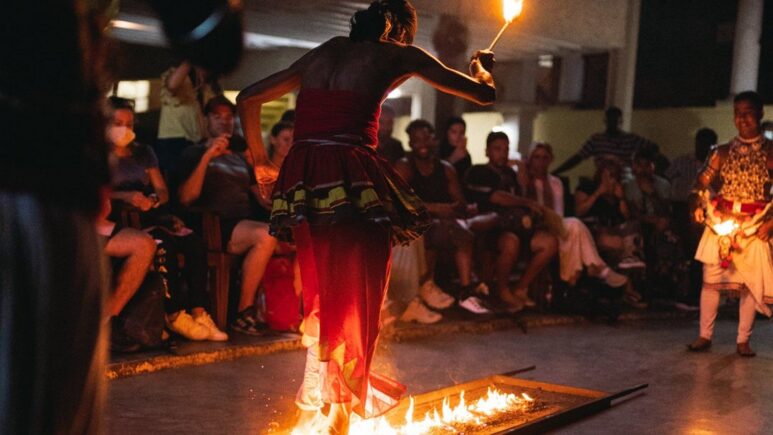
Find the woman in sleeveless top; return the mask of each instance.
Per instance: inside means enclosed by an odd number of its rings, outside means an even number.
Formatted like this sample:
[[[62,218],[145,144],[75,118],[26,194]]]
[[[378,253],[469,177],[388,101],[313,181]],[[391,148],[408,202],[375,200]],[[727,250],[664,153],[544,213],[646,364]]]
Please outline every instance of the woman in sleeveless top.
[[[265,158],[260,129],[261,104],[300,88],[296,109],[295,142],[283,164],[273,192],[272,232],[280,238],[293,237],[297,245],[304,291],[304,343],[308,348],[306,371],[296,402],[305,411],[330,407],[326,424],[330,433],[347,433],[351,410],[365,418],[381,414],[396,404],[405,387],[369,370],[379,331],[379,315],[389,274],[391,243],[405,243],[419,236],[428,226],[428,215],[419,198],[376,152],[379,109],[388,92],[415,75],[441,90],[481,104],[492,104],[496,96],[492,77],[493,53],[477,52],[470,63],[470,76],[448,68],[427,52],[411,44],[416,31],[416,11],[408,0],[380,0],[352,16],[350,37],[335,37],[315,48],[287,68],[244,89],[237,99],[247,141],[259,161]]]

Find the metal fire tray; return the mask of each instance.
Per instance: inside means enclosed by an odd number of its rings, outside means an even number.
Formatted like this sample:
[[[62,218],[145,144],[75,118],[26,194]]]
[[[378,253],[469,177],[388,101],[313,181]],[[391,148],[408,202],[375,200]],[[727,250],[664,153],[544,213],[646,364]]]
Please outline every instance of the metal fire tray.
[[[534,366],[500,375],[496,375],[414,396],[414,416],[420,418],[435,408],[441,409],[443,399],[448,396],[452,407],[459,402],[460,392],[465,391],[465,402],[470,403],[485,395],[489,387],[494,387],[503,392],[518,394],[525,393],[535,399],[536,403],[529,410],[503,414],[484,425],[465,427],[458,433],[487,435],[494,434],[531,434],[540,433],[563,426],[611,407],[614,400],[627,396],[648,386],[643,384],[614,393],[605,392],[515,378],[513,375],[535,369]],[[409,406],[409,398],[404,398],[398,406],[385,415],[386,419],[396,427],[404,423],[404,417]],[[454,433],[450,431],[437,431],[438,434]]]

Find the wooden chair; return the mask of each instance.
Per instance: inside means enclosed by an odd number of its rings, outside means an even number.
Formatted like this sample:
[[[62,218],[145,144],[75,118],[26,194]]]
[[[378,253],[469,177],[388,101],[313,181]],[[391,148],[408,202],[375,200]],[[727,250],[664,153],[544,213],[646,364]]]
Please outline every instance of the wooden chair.
[[[140,216],[140,211],[136,208],[129,206],[121,206],[119,210],[120,210],[120,222],[123,227],[126,228],[142,229],[141,217]]]
[[[213,319],[220,329],[225,329],[227,325],[230,279],[231,270],[238,256],[229,253],[223,248],[220,219],[217,214],[206,211],[201,211],[202,230],[207,249],[207,264],[209,268],[211,307]]]

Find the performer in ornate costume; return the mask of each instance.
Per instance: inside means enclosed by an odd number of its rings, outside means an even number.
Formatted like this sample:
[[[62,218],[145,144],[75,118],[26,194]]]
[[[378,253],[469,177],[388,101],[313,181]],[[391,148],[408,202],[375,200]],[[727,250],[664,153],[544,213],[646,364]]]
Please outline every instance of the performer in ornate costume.
[[[773,303],[773,261],[769,239],[773,223],[773,209],[770,192],[773,179],[773,142],[761,136],[760,123],[763,116],[763,106],[761,98],[757,93],[749,91],[737,95],[734,101],[734,119],[738,134],[730,143],[715,147],[698,176],[692,197],[695,221],[707,223],[695,257],[704,264],[703,283],[701,296],[700,337],[687,348],[692,351],[709,350],[720,299],[720,289],[739,292],[739,322],[737,340],[737,354],[746,357],[756,356],[749,344],[755,315],[757,311],[770,317],[772,313],[767,304]],[[721,187],[715,198],[709,198],[709,188],[717,176],[721,182]]]
[[[405,387],[369,370],[379,331],[379,317],[389,273],[391,243],[411,241],[425,230],[430,221],[422,203],[376,151],[380,106],[388,93],[411,76],[418,76],[441,90],[485,105],[494,102],[495,91],[489,71],[493,65],[493,54],[478,51],[471,61],[469,76],[446,67],[425,51],[412,45],[417,23],[415,10],[408,0],[380,0],[352,16],[350,37],[335,37],[313,50],[286,69],[246,88],[239,96],[238,101],[246,138],[258,161],[264,153],[260,135],[260,105],[299,88],[296,111],[295,142],[283,164],[273,193],[272,232],[282,239],[292,234],[297,244],[304,295],[304,343],[308,348],[306,371],[296,402],[303,410],[329,408],[326,424],[330,433],[347,433],[351,410],[364,417],[379,415],[394,405]]]

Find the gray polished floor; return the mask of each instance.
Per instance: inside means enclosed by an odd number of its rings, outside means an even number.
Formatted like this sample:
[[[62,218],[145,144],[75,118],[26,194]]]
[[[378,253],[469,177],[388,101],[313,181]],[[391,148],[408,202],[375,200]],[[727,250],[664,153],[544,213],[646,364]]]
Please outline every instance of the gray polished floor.
[[[773,433],[773,324],[758,319],[752,343],[759,355],[754,359],[741,359],[735,355],[735,322],[719,321],[713,349],[707,354],[688,354],[683,345],[692,340],[697,330],[697,322],[684,321],[634,322],[613,327],[604,325],[576,325],[535,329],[526,334],[514,329],[481,335],[465,334],[440,336],[402,343],[383,342],[376,359],[376,369],[407,384],[410,393],[418,393],[534,364],[537,370],[524,374],[525,378],[598,390],[615,391],[641,383],[651,384],[644,394],[619,404],[607,411],[564,428],[560,433],[575,434],[712,434]],[[113,434],[248,434],[263,433],[274,424],[288,420],[294,412],[292,400],[302,374],[304,356],[303,352],[285,352],[267,356],[168,371],[110,382],[109,431]]]

